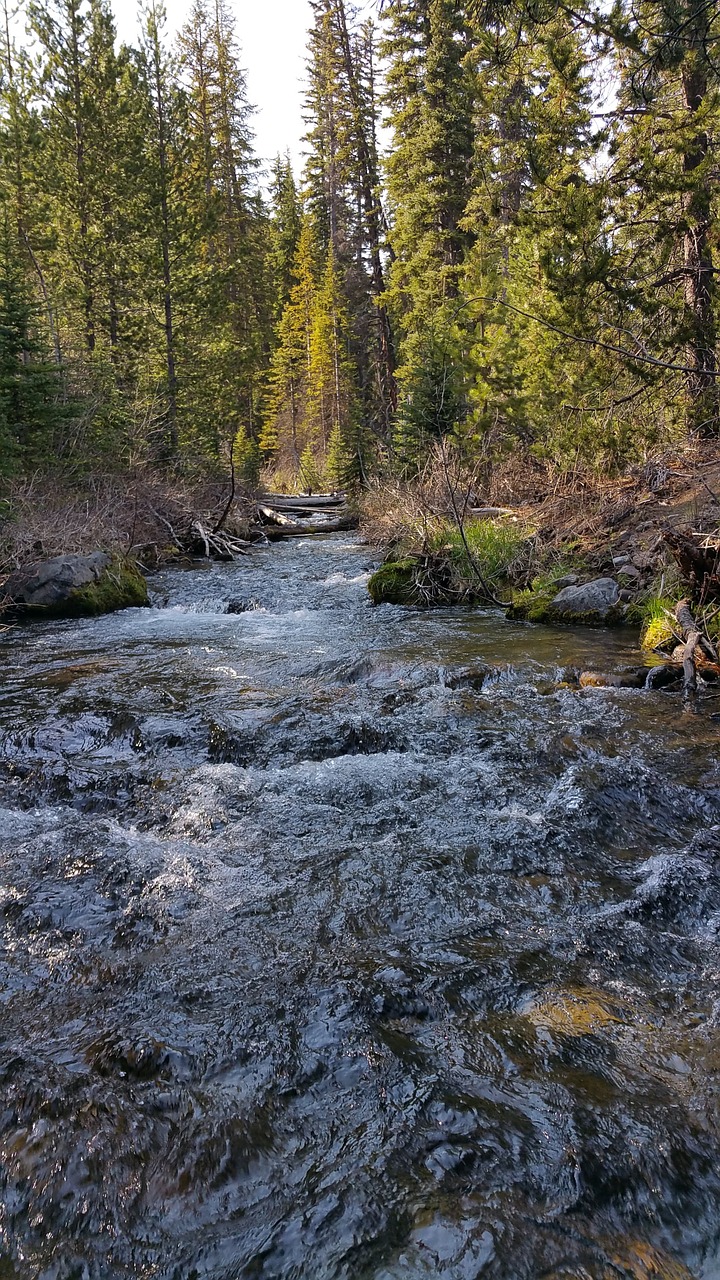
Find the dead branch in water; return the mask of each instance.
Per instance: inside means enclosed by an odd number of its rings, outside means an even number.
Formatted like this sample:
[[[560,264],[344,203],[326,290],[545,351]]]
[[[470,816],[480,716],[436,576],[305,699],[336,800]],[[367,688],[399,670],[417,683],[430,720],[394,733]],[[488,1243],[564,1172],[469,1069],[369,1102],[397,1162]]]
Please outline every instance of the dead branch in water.
[[[698,652],[711,663],[717,664],[718,656],[715,648],[709,638],[703,635],[692,612],[689,599],[682,599],[675,608],[675,617],[682,633],[684,644],[682,651],[683,689],[686,703],[694,705],[698,691]]]

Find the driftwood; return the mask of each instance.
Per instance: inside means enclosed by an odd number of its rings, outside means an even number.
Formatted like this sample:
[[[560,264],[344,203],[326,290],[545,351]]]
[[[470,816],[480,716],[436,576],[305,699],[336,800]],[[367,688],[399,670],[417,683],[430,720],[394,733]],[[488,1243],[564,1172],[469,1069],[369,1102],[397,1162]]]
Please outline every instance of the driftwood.
[[[698,632],[698,638],[696,642],[705,658],[712,663],[718,663],[718,654],[716,648],[709,639],[698,627],[690,606],[689,599],[683,599],[676,605],[675,616],[681,631],[683,640],[687,645],[692,634]]]
[[[291,496],[276,494],[265,494],[260,497],[260,503],[275,510],[309,509],[315,511],[319,511],[331,508],[338,508],[346,506],[346,495],[342,493],[334,494],[295,496]]]
[[[237,556],[247,554],[246,548],[250,545],[243,540],[226,533],[207,529],[199,519],[195,519],[191,523],[183,548],[193,555],[201,554],[204,558],[225,561],[233,561]]]
[[[720,553],[717,548],[705,546],[697,538],[668,528],[663,530],[662,537],[670,550],[683,576],[692,589],[692,596],[702,602],[714,598],[720,597]]]
[[[682,664],[684,693],[687,700],[693,700],[697,697],[698,683],[698,666],[705,664],[717,666],[718,660],[717,652],[711,641],[702,633],[692,612],[689,599],[682,599],[675,608],[675,617],[682,634],[684,645],[682,649]]]
[[[274,509],[264,505],[258,505],[258,511],[259,517],[263,523],[289,529],[298,528],[298,522],[295,518],[285,515]]]

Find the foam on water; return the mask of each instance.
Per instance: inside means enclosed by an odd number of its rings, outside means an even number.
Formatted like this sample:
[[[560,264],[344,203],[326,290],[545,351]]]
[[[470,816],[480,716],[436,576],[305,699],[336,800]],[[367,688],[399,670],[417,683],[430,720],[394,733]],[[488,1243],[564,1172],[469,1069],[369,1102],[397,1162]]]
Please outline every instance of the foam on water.
[[[637,661],[631,634],[558,631],[505,623],[497,611],[373,609],[364,588],[372,557],[354,541],[293,539],[227,565],[157,575],[154,609],[6,633],[0,640],[6,678],[0,693],[0,816],[3,1032],[0,1044],[0,1228],[13,1280],[240,1280],[389,1280],[426,1275],[487,1280],[717,1278],[720,1127],[716,1105],[720,796],[716,725],[704,716],[683,719],[671,695],[556,687],[564,666],[603,670]],[[228,615],[229,600],[252,600],[259,608]]]

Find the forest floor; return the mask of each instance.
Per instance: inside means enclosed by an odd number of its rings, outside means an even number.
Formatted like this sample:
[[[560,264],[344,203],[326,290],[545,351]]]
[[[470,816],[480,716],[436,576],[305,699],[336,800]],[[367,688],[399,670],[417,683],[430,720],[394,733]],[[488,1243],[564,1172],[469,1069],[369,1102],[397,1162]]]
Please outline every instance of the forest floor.
[[[503,498],[519,519],[536,529],[544,542],[561,552],[568,546],[591,567],[599,569],[611,567],[613,558],[627,553],[634,557],[655,557],[659,566],[663,560],[661,532],[665,527],[712,536],[720,525],[720,445],[713,442],[638,468],[621,477],[608,478],[576,476],[569,472],[550,480],[543,492],[523,481],[513,501],[512,478],[500,476],[493,488],[495,499]]]

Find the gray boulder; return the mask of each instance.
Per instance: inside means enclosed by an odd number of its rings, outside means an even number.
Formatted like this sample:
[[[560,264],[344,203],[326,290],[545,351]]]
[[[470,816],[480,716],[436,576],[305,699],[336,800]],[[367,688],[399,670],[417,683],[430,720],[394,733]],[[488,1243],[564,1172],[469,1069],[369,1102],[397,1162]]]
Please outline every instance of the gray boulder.
[[[609,625],[621,621],[624,613],[617,583],[613,578],[600,578],[583,584],[567,586],[554,597],[549,608],[549,620],[588,625]]]
[[[101,551],[87,555],[70,555],[60,556],[21,568],[11,575],[0,588],[0,594],[7,600],[9,616],[22,619],[67,617],[107,613],[127,607],[140,606],[149,604],[146,581],[134,563],[123,559],[114,559]]]

